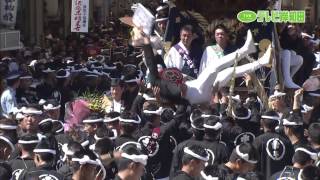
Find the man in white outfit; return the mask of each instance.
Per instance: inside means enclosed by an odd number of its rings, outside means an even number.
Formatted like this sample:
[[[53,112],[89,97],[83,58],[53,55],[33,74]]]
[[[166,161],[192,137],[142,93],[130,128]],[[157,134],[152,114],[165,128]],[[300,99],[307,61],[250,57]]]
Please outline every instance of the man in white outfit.
[[[215,26],[211,33],[209,29],[208,31],[208,36],[214,36],[214,41],[215,39],[216,44],[207,46],[202,56],[200,65],[199,70],[199,74],[207,67],[219,60],[219,59],[227,54],[228,54],[235,50],[229,43],[229,31],[224,25],[220,24],[216,26]],[[206,38],[210,39],[212,38],[208,37]]]
[[[182,27],[180,31],[180,42],[172,47],[170,49],[164,61],[166,65],[167,68],[176,68],[180,70],[184,74],[191,77],[196,78],[198,73],[198,70],[196,66],[196,62],[199,61],[193,57],[190,56],[191,46],[191,44],[194,38],[193,29],[191,25],[187,25],[183,27]]]

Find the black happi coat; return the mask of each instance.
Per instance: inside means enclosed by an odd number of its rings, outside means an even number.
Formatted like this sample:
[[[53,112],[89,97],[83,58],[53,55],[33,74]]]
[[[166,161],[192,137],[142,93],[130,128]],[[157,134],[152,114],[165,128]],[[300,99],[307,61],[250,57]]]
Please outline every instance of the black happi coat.
[[[260,155],[260,160],[256,166],[256,170],[261,172],[261,173],[265,175],[266,178],[269,177],[276,172],[281,170],[284,166],[289,165],[292,163],[292,158],[294,151],[293,152],[293,147],[290,141],[286,138],[274,132],[266,132],[256,138],[253,144],[254,146],[257,150]],[[273,139],[274,138],[278,138],[283,144],[285,148],[284,150],[281,145],[279,146],[281,146],[279,150],[275,149],[273,150],[275,151],[269,150],[269,154],[267,149],[273,148],[272,146],[272,142],[270,141],[269,145],[267,148],[267,144],[269,140]],[[279,157],[283,155],[282,159]],[[280,147],[275,147],[278,148]]]

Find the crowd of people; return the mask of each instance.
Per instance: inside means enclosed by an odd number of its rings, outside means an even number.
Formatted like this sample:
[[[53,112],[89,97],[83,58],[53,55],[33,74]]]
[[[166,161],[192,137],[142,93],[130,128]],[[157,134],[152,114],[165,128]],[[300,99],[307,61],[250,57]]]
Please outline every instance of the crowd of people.
[[[255,44],[255,34],[244,24],[236,32],[223,20],[210,24],[206,32],[202,32],[205,36],[205,46],[193,23],[182,24],[179,29],[179,42],[166,51],[164,43],[167,27],[170,23],[172,9],[176,8],[172,2],[167,1],[150,10],[155,14],[155,26],[153,35],[147,36],[141,27],[129,27],[117,21],[92,28],[89,33],[68,37],[64,41],[52,34],[47,34],[43,47],[28,47],[2,54],[0,69],[1,81],[0,158],[0,180],[60,180],[64,179],[77,180],[156,180],[275,180],[279,179],[302,180],[320,180],[320,102],[319,59],[317,52],[319,45],[317,31],[312,36],[306,29],[294,24],[278,25],[281,50],[267,44],[263,52]],[[265,79],[262,83],[256,74],[261,69],[268,70],[269,74],[282,73],[283,82],[278,82],[280,86],[272,87]],[[276,51],[278,55],[282,71],[275,72]],[[285,86],[285,91],[281,90],[281,85]]]

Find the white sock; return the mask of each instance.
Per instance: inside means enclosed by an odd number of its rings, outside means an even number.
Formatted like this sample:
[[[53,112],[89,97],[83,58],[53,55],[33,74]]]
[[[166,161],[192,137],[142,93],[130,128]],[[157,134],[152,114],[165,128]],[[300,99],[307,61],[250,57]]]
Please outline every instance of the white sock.
[[[268,48],[266,51],[263,55],[263,56],[258,59],[258,62],[262,65],[264,66],[269,64],[270,63],[270,59],[272,54],[272,49],[270,44]]]
[[[244,45],[238,50],[240,58],[239,56],[240,60],[241,59],[247,55],[250,54],[257,52],[255,51],[257,50],[255,45],[254,44],[254,40],[252,34],[250,30],[248,30],[247,33],[246,41]]]

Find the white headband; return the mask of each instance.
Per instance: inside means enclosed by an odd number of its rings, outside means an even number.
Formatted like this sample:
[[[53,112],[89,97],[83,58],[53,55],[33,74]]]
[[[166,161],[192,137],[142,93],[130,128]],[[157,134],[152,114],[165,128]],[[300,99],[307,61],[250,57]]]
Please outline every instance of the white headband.
[[[41,71],[47,73],[51,72],[55,72],[55,70],[50,69],[52,68],[48,68],[44,70]]]
[[[137,78],[135,79],[125,80],[125,83],[129,83],[134,82],[138,83],[140,80],[141,79]]]
[[[40,99],[38,103],[40,105],[44,105],[46,102],[46,100],[42,99]]]
[[[303,122],[297,122],[299,123],[295,122],[291,122],[286,119],[283,119],[283,125],[292,126],[296,126],[303,125]]]
[[[44,119],[39,122],[39,125],[47,122],[52,122],[52,119],[50,118],[46,118],[48,119]]]
[[[14,125],[10,125],[0,124],[0,129],[10,130],[14,130],[18,127]]]
[[[131,123],[140,124],[141,120],[142,119],[138,116],[140,115],[135,115],[138,117],[138,121],[133,119],[124,119],[120,117],[119,116],[119,121],[122,122],[126,122]]]
[[[206,180],[219,180],[219,178],[217,177],[213,177],[210,175],[206,175],[202,170],[201,173],[202,178],[204,178]]]
[[[114,118],[104,119],[103,121],[107,123],[110,122],[116,121],[119,120],[119,116]]]
[[[163,108],[161,107],[155,111],[145,110],[143,110],[143,113],[146,114],[153,114],[161,116],[160,115],[162,114],[163,110]]]
[[[282,92],[275,91],[274,94],[269,97],[271,99],[284,96],[286,95],[286,93],[282,93]]]
[[[194,118],[193,117],[193,113],[191,113],[190,116],[190,122],[194,122],[194,121],[199,119],[202,118],[202,114],[200,117]]]
[[[310,154],[311,159],[312,159],[316,161],[318,158],[318,154],[310,151],[304,148],[300,147],[296,149],[295,152],[300,151],[307,153],[309,156]]]
[[[119,147],[119,150],[121,150],[127,145],[132,144],[136,145],[137,148],[141,150],[142,149],[141,144],[133,141],[129,141],[123,144]]]
[[[155,22],[159,22],[164,21],[170,19],[166,17],[167,18],[160,18],[155,20]]]
[[[156,98],[154,97],[152,97],[146,94],[143,94],[142,97],[147,101],[156,101]]]
[[[103,119],[101,118],[97,119],[89,119],[83,120],[83,123],[90,123],[103,122]]]
[[[23,76],[21,77],[19,78],[21,79],[32,79],[32,76]]]
[[[207,114],[202,114],[201,117],[204,118],[212,117],[216,117],[220,119],[221,119],[222,115],[220,113],[220,116],[213,115]]]
[[[81,143],[82,148],[83,147],[85,147],[85,146],[89,145],[89,140],[87,140]]]
[[[55,110],[60,108],[61,106],[62,105],[54,106],[53,104],[49,104],[47,105],[43,105],[43,109],[46,110]]]
[[[184,148],[184,153],[191,155],[191,156],[203,161],[205,161],[205,162],[209,160],[208,154],[207,157],[203,157],[197,154],[192,151],[187,147]]]
[[[66,75],[62,76],[57,75],[57,76],[55,77],[59,79],[60,78],[68,78],[70,76],[70,72],[68,71],[66,71]]]
[[[98,77],[98,75],[92,74],[88,74],[84,76],[88,77]]]
[[[18,144],[35,144],[39,143],[39,140],[31,140],[27,141],[23,140],[18,140]]]
[[[48,149],[34,149],[33,152],[36,153],[49,153],[55,155],[56,154],[56,150]]]
[[[7,138],[3,136],[0,136],[0,139],[8,143],[12,150],[13,152],[15,149],[15,147],[13,143]]]
[[[168,3],[167,5],[166,3],[165,5],[157,7],[156,11],[160,11],[164,9],[169,7]]]
[[[116,66],[112,66],[104,65],[104,68],[109,70],[113,70],[116,69]]]
[[[121,155],[124,159],[125,158],[129,159],[137,163],[142,163],[140,164],[146,165],[147,163],[148,156],[146,155],[141,154],[143,155],[136,155],[134,154],[130,155],[126,153],[122,153]]]
[[[232,114],[234,118],[242,120],[249,119],[251,116],[251,110],[250,109],[246,109],[248,110],[248,115],[246,117],[242,117],[236,116],[233,110],[232,109]]]
[[[264,119],[268,119],[280,121],[280,117],[276,116],[272,116],[262,115],[261,118]]]
[[[249,154],[248,153],[244,153],[240,152],[240,146],[239,144],[236,148],[236,151],[237,155],[241,157],[241,159],[242,159],[252,164],[256,164],[258,162],[255,160],[249,160]]]
[[[101,165],[95,160],[90,159],[89,156],[85,155],[81,158],[72,158],[72,161],[76,162],[80,162],[78,163],[82,165],[85,164],[91,164],[99,166]]]
[[[43,112],[40,110],[35,110],[27,109],[26,107],[22,107],[18,112],[19,112],[23,114],[29,114],[42,115]]]
[[[98,137],[95,133],[94,138],[96,141],[103,139],[103,138]]]
[[[72,156],[75,154],[74,152],[69,149],[68,148],[68,144],[63,144],[62,147],[62,151],[63,151],[65,155]]]
[[[59,133],[63,131],[64,129],[64,125],[61,121],[57,120],[52,120],[52,122],[59,122],[60,123],[62,127],[59,129],[55,131],[58,133]]]
[[[113,140],[117,138],[118,134],[116,129],[112,129],[113,134],[114,136],[108,138],[111,140]]]
[[[219,122],[218,122],[213,126],[206,124],[202,125],[205,127],[203,128],[218,130],[222,128],[222,124]]]
[[[306,113],[314,109],[312,106],[309,106],[305,104],[303,105],[302,106],[302,110],[301,111],[302,113]]]

